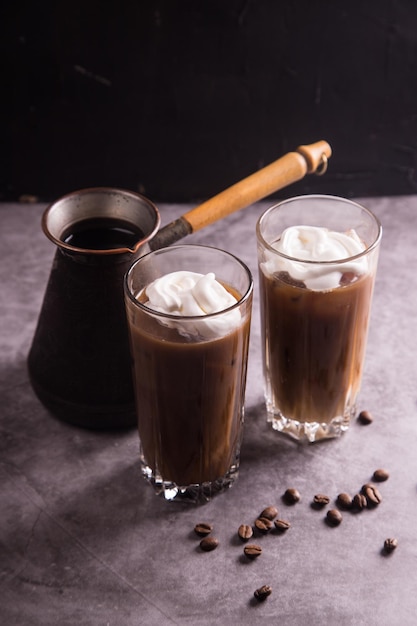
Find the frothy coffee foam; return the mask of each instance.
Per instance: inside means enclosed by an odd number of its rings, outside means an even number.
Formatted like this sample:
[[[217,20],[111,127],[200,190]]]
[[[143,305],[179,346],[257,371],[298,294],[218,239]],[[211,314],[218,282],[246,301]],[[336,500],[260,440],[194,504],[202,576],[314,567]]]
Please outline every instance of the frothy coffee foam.
[[[236,299],[221,283],[216,280],[214,273],[202,274],[183,270],[167,274],[157,279],[146,287],[144,304],[155,311],[173,316],[186,317],[202,317],[221,312],[237,303]],[[235,328],[239,324],[241,317],[239,310],[226,311],[223,315],[201,319],[187,320],[186,324],[172,320],[160,319],[161,323],[178,330],[183,336],[198,335],[208,339],[223,336]]]
[[[293,279],[303,282],[308,289],[322,291],[338,287],[343,273],[351,272],[357,276],[367,273],[368,269],[368,263],[365,256],[351,259],[365,250],[366,246],[353,229],[343,233],[319,227],[301,225],[288,228],[284,230],[279,240],[271,246],[278,251],[294,259],[289,259],[266,251],[266,262],[262,264],[263,271],[268,275],[281,271],[288,272]],[[342,267],[339,263],[332,265],[331,261],[344,261]]]

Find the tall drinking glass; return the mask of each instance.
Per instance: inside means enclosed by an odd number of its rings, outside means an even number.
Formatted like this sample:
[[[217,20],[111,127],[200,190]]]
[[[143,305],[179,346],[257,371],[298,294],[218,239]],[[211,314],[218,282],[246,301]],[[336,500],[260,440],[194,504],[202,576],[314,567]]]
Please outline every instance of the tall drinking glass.
[[[265,395],[268,418],[273,428],[298,440],[317,441],[324,438],[340,436],[349,426],[361,384],[375,276],[382,230],[379,221],[369,210],[350,200],[326,195],[307,195],[288,199],[268,209],[257,222],[257,234]]]
[[[219,490],[232,485],[238,474],[244,411],[244,403],[253,285],[250,271],[239,259],[219,249],[195,245],[182,245],[157,250],[139,259],[125,276],[125,300],[133,361],[142,473],[164,499],[208,499]],[[190,298],[193,312],[197,300],[202,309],[190,314],[185,303],[182,311],[169,312],[151,302],[151,287],[157,279],[174,282],[165,294],[163,283],[159,282],[164,302],[177,300],[178,282],[199,281],[184,298]],[[227,303],[212,305],[217,300],[218,282],[227,294]]]

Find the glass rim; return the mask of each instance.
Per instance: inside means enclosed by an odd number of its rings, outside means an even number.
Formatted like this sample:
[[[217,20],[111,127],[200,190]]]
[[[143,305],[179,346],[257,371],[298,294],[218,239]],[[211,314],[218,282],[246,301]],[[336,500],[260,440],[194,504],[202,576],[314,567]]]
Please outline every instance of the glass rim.
[[[168,319],[172,321],[194,321],[212,319],[234,310],[238,308],[248,300],[253,293],[254,283],[252,274],[248,266],[243,261],[233,254],[217,247],[200,244],[181,244],[151,251],[142,256],[134,262],[124,276],[124,287],[125,293],[133,304],[145,312],[164,319]],[[193,248],[200,250],[205,249],[220,252],[238,263],[244,271],[248,279],[249,283],[248,287],[245,292],[236,303],[220,310],[212,313],[202,315],[184,316],[161,312],[151,308],[140,302],[132,292],[128,283],[129,279],[133,272],[135,267],[148,257],[168,253],[173,250],[184,249],[188,250]]]
[[[323,194],[307,194],[288,198],[271,206],[262,213],[257,222],[256,227],[256,233],[258,241],[270,252],[290,261],[312,265],[320,265],[331,266],[344,264],[349,261],[359,259],[371,253],[380,243],[382,236],[382,226],[380,221],[372,211],[366,207],[353,200],[339,196]],[[292,202],[299,201],[310,200],[313,199],[322,199],[346,203],[356,207],[365,212],[373,220],[377,227],[377,234],[373,242],[358,254],[337,259],[331,260],[316,260],[304,259],[288,255],[278,250],[266,241],[261,231],[262,223],[273,210]]]

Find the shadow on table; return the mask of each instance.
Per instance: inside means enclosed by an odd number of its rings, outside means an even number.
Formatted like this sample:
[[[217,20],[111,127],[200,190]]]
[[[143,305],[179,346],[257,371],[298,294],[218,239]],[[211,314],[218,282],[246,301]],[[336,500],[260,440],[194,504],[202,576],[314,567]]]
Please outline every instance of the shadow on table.
[[[245,411],[245,418],[244,433],[241,451],[241,455],[245,462],[254,465],[258,463],[264,463],[279,458],[288,463],[297,458],[302,457],[303,461],[314,456],[322,451],[323,446],[331,445],[331,439],[312,444],[304,442],[299,442],[274,430],[271,425],[267,420],[265,406],[263,402],[251,407],[247,407]]]

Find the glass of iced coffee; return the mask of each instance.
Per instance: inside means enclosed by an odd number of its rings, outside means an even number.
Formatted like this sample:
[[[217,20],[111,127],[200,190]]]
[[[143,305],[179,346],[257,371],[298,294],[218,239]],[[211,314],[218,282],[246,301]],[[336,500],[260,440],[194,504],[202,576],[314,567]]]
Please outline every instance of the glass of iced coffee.
[[[241,261],[227,252],[214,248],[196,245],[179,245],[151,252],[135,262],[125,277],[125,299],[133,364],[142,474],[166,500],[178,499],[196,501],[209,499],[217,492],[232,485],[238,476],[240,449],[243,428],[245,391],[253,286],[251,272]]]
[[[369,210],[350,200],[326,195],[308,195],[288,199],[268,209],[257,222],[257,235],[265,396],[268,419],[273,428],[298,440],[311,442],[339,436],[348,429],[361,383],[375,276],[382,230],[379,221]]]

